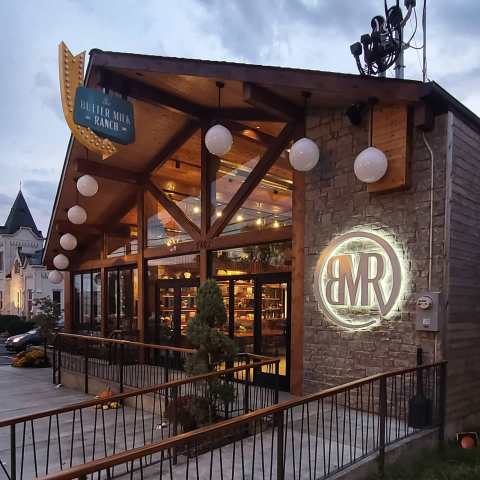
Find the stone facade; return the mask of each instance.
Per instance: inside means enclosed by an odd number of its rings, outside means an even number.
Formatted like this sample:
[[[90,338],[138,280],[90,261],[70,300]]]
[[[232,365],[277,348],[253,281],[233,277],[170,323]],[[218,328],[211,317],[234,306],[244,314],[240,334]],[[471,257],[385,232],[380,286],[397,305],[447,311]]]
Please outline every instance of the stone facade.
[[[413,131],[409,165],[409,186],[401,190],[384,193],[368,193],[366,185],[356,179],[352,165],[357,154],[369,145],[368,119],[360,126],[352,126],[342,110],[311,112],[307,122],[307,135],[318,142],[322,158],[315,169],[306,175],[305,232],[305,305],[304,328],[304,388],[308,393],[381,372],[415,365],[417,346],[423,347],[425,362],[442,358],[441,344],[435,333],[416,332],[414,313],[414,294],[428,289],[429,226],[430,222],[430,157],[419,130]],[[314,294],[314,271],[320,255],[334,237],[358,227],[379,230],[396,242],[403,253],[408,280],[400,306],[392,317],[369,330],[351,331],[333,324],[319,309]],[[435,169],[432,290],[444,290],[445,218],[445,174],[447,142],[447,115],[436,118],[435,130],[426,134],[435,154]]]

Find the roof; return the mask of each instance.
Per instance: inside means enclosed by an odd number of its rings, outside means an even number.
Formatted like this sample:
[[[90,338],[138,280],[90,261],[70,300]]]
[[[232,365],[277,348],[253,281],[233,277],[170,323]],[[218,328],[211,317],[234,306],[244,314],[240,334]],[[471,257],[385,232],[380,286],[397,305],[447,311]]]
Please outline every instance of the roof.
[[[119,176],[135,178],[150,177],[158,187],[164,189],[169,175],[187,188],[194,178],[180,178],[181,170],[175,169],[174,159],[179,157],[190,165],[198,161],[200,140],[199,123],[217,117],[233,125],[232,129],[246,128],[255,130],[261,138],[273,139],[278,136],[286,122],[305,114],[305,92],[309,93],[309,107],[317,109],[342,108],[374,98],[381,102],[415,104],[423,100],[432,103],[436,114],[451,110],[465,118],[480,132],[480,119],[457,100],[435,83],[290,68],[101,51],[91,50],[84,85],[91,88],[103,86],[126,95],[134,105],[136,129],[134,143],[123,147],[114,155],[104,160],[91,152],[87,154],[84,147],[72,137],[68,145],[61,178],[57,192],[44,253],[45,264],[50,265],[53,257],[59,251],[59,236],[69,228],[73,230],[66,217],[66,210],[77,202],[75,180],[81,172],[96,175],[100,185],[98,194],[92,198],[81,198],[81,205],[88,211],[88,224],[79,229],[77,239],[86,252],[96,237],[93,227],[101,228],[129,210],[122,211],[122,202],[125,206],[129,198],[137,198],[135,181],[124,181],[121,185],[108,175],[109,169],[117,169]],[[251,159],[251,145],[245,135],[235,140],[229,161],[237,161],[240,154]],[[162,167],[155,167],[157,161],[182,137],[190,139],[161,162]],[[224,83],[222,91],[222,109],[218,109],[217,81]],[[198,127],[191,136],[192,123]]]
[[[42,234],[40,230],[38,230],[25,199],[21,190],[18,193],[4,226],[0,228],[0,233],[7,234],[13,234],[22,227],[29,228],[33,231],[34,234],[41,238]]]

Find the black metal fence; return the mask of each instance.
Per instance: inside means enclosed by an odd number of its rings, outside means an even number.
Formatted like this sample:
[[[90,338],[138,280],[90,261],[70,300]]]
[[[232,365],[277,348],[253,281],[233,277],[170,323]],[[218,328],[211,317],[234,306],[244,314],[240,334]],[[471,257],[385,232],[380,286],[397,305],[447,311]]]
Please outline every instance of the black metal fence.
[[[183,367],[188,356],[194,353],[194,350],[169,346],[142,343],[129,341],[82,335],[60,333],[56,336],[52,346],[52,380],[55,385],[61,383],[62,377],[62,370],[67,370],[84,376],[84,392],[89,393],[89,377],[95,377],[117,385],[120,392],[124,392],[124,387],[142,388],[168,382],[186,377]]]
[[[129,478],[206,479],[322,479],[327,478],[371,455],[377,454],[379,469],[383,469],[386,446],[395,443],[424,429],[438,428],[439,440],[444,437],[446,363],[442,362],[370,377],[296,400],[269,407],[191,432],[171,437],[162,441],[83,465],[76,468],[46,477],[50,480],[65,480],[77,478],[110,478],[127,474]]]
[[[269,385],[256,385],[255,378],[260,371],[278,379],[279,369],[279,359],[264,360],[244,356],[239,361],[242,365],[208,374],[175,380],[167,383],[112,396],[107,398],[90,400],[61,408],[1,421],[0,427],[0,476],[9,479],[29,479],[93,461],[163,440],[200,426],[182,420],[182,409],[185,417],[185,408],[202,406],[202,399],[209,398],[208,407],[209,421],[214,423],[278,403],[278,380]],[[214,391],[229,389],[230,397],[212,395]]]

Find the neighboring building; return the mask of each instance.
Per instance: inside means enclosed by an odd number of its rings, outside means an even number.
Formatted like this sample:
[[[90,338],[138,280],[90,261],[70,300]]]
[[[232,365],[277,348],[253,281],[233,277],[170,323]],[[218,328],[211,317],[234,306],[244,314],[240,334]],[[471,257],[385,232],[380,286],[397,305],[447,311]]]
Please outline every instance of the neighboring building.
[[[47,269],[42,265],[43,239],[41,231],[37,228],[22,192],[19,191],[4,226],[0,228],[0,314],[14,314],[30,318],[35,312],[34,300],[48,296],[58,303],[59,309],[63,310],[63,285],[54,285],[49,282]]]

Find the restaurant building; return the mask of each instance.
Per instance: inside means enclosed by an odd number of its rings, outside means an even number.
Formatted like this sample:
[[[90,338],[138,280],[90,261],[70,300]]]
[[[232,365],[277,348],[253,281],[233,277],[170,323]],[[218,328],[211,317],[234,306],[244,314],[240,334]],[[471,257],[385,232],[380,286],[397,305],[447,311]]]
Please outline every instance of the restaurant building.
[[[448,421],[466,425],[480,412],[476,399],[480,393],[480,332],[478,295],[480,286],[479,220],[480,202],[480,119],[437,84],[306,70],[139,55],[92,50],[84,79],[80,73],[76,83],[116,100],[127,100],[132,106],[131,117],[97,126],[131,132],[126,142],[110,142],[86,128],[70,124],[73,134],[69,143],[48,234],[43,262],[50,268],[58,255],[65,255],[65,329],[100,336],[121,336],[149,343],[185,344],[186,325],[195,313],[195,291],[206,278],[217,278],[230,318],[226,332],[238,341],[240,350],[281,357],[282,386],[294,393],[310,392],[388,370],[415,365],[421,348],[424,362],[448,360]],[[388,171],[377,181],[361,182],[353,168],[357,155],[371,145],[382,150],[388,159]],[[82,59],[61,48],[60,63],[63,105],[68,122],[73,110],[75,67],[83,71]],[[320,153],[318,164],[307,173],[292,169],[288,158],[292,145],[303,136],[315,141]],[[221,124],[234,135],[230,152],[212,156],[204,139],[213,124]],[[78,178],[91,175],[99,186],[94,196],[83,196],[77,189]],[[69,232],[77,241],[74,249],[64,250],[59,239]]]

